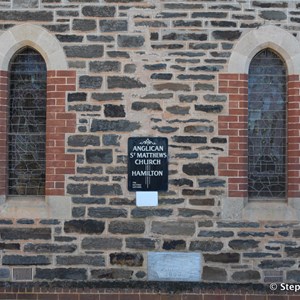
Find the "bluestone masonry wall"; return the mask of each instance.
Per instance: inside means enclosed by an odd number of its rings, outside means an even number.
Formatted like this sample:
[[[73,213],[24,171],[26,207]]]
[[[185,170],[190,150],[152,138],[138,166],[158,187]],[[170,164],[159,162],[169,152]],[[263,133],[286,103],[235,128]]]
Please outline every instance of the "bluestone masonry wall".
[[[0,4],[0,30],[3,35],[19,24],[37,26],[57,40],[64,54],[67,67],[48,70],[48,98],[47,113],[53,112],[47,121],[48,151],[45,206],[48,196],[59,196],[59,201],[70,201],[66,211],[56,217],[39,216],[37,207],[33,216],[7,213],[6,208],[10,200],[6,197],[0,209],[1,262],[0,277],[1,281],[12,281],[14,269],[22,267],[33,269],[33,281],[147,281],[147,255],[149,251],[200,252],[202,257],[202,282],[232,283],[299,282],[300,224],[297,216],[292,218],[250,217],[240,214],[233,218],[223,214],[227,204],[241,197],[246,201],[247,179],[247,72],[233,73],[227,68],[231,55],[239,41],[248,33],[268,25],[279,28],[296,40],[300,40],[300,1],[234,1],[68,0],[2,0]],[[167,137],[169,142],[169,190],[159,194],[159,206],[152,208],[136,208],[135,193],[127,191],[127,139],[140,136]],[[7,102],[6,70],[2,69],[1,86],[1,136],[3,142],[0,173],[1,193],[5,196],[6,169],[5,135],[7,118],[4,108]],[[299,78],[290,73],[289,82],[293,81],[294,101],[299,101]],[[296,204],[299,193],[299,186],[292,185],[289,195]],[[292,155],[298,167],[299,146]],[[299,173],[289,176],[299,183]],[[296,124],[291,130],[300,130]]]

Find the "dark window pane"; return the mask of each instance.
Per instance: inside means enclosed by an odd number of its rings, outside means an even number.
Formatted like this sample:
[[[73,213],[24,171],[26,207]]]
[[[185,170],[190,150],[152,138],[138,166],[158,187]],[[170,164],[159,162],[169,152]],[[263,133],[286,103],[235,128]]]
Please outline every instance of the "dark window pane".
[[[263,198],[276,199],[285,198],[286,194],[286,80],[286,69],[285,65],[281,59],[276,53],[269,49],[265,49],[257,54],[253,59],[250,65],[249,72],[248,95],[248,195],[250,199],[259,199]]]
[[[9,168],[8,191],[10,195],[44,195],[45,185],[45,151],[46,107],[46,65],[41,55],[32,48],[26,47],[14,56],[10,66],[10,94],[9,137],[8,141],[9,155]]]

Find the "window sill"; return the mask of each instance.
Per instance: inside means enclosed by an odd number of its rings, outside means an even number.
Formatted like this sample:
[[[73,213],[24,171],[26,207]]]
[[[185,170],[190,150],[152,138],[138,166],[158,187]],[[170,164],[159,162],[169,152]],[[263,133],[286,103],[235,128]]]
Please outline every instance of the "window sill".
[[[71,197],[61,196],[47,196],[43,197],[31,196],[23,196],[19,197],[9,196],[0,196],[0,218],[12,218],[19,219],[24,218],[37,219],[66,219],[71,217]]]
[[[300,199],[294,198],[288,199],[288,202],[268,201],[256,201],[248,202],[248,199],[242,198],[235,198],[227,198],[223,200],[222,209],[222,219],[239,220],[266,221],[300,221]]]

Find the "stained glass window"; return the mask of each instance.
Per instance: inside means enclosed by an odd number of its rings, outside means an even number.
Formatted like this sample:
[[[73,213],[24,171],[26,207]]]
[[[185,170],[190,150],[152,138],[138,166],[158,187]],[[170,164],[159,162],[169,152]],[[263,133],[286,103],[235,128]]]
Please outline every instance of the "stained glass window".
[[[13,58],[10,65],[10,86],[9,109],[9,119],[8,148],[9,152],[8,173],[8,195],[44,195],[45,185],[45,151],[46,107],[46,65],[42,56],[36,51],[29,46],[20,50]]]
[[[249,70],[248,97],[248,195],[250,199],[283,199],[286,195],[286,84],[287,80],[286,67],[282,59],[273,51],[269,49],[264,49],[255,56],[251,62]]]

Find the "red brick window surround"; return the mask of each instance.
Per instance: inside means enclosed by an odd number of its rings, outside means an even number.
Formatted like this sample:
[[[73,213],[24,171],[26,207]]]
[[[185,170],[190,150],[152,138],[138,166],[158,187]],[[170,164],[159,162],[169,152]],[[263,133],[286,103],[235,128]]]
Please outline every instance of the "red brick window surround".
[[[248,198],[248,109],[248,74],[219,74],[219,93],[223,93],[228,94],[228,114],[218,116],[219,135],[228,136],[228,156],[219,157],[218,162],[218,168],[219,176],[223,176],[228,178],[228,197],[237,197]],[[300,197],[300,107],[300,75],[287,75],[287,156],[286,165],[287,171],[287,198],[296,198]]]
[[[49,70],[47,73],[47,89],[46,112],[46,165],[45,188],[45,196],[60,196],[65,195],[65,177],[66,175],[75,173],[75,155],[66,153],[65,142],[66,133],[71,133],[75,132],[76,118],[74,113],[66,112],[66,102],[67,92],[76,90],[76,72],[71,70]],[[8,149],[7,143],[8,123],[8,117],[9,73],[5,70],[0,71],[0,161],[0,195],[4,196],[7,195]]]

